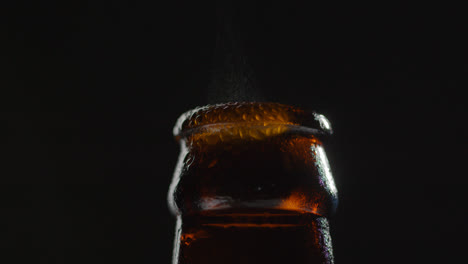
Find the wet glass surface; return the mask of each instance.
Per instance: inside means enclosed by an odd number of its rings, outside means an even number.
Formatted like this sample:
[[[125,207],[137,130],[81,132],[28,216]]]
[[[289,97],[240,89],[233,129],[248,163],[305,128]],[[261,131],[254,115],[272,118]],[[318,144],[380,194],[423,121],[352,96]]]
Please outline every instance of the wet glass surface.
[[[188,112],[180,118],[173,132],[182,147],[168,198],[172,213],[178,217],[178,222],[174,258],[175,263],[252,263],[333,263],[327,218],[334,213],[337,205],[337,191],[320,137],[331,132],[330,124],[322,115],[306,113],[302,110],[278,104],[259,103],[234,104],[211,106]]]

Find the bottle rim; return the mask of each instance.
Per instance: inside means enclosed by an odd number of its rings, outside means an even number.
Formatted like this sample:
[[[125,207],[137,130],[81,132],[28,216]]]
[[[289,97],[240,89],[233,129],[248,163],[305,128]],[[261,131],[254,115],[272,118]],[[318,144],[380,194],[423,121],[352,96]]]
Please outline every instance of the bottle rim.
[[[308,112],[301,108],[283,104],[271,102],[232,102],[228,103],[201,106],[185,112],[179,117],[173,129],[173,135],[178,140],[192,134],[209,131],[211,133],[235,127],[247,127],[250,129],[256,129],[260,131],[269,131],[269,129],[283,129],[282,132],[317,135],[327,136],[333,133],[331,125],[327,118],[323,115],[315,112]]]

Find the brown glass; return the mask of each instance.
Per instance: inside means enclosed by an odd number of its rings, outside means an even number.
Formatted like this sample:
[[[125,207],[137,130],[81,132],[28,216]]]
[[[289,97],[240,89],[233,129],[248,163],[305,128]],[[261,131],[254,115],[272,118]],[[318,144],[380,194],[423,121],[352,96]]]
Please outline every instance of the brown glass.
[[[337,202],[337,193],[320,137],[332,133],[328,121],[321,115],[304,111],[298,108],[272,103],[233,103],[197,108],[182,115],[173,131],[181,146],[181,152],[169,193],[169,204],[172,212],[177,218],[173,263],[185,264],[238,263],[333,263],[333,257],[327,217],[334,213]]]

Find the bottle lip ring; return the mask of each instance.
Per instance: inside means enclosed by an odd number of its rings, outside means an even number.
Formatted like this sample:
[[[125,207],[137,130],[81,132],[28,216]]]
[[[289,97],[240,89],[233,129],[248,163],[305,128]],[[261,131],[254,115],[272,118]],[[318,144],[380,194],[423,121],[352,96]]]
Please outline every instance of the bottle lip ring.
[[[173,129],[173,135],[178,139],[185,137],[188,135],[204,130],[211,129],[221,129],[234,126],[245,126],[263,128],[270,126],[282,126],[287,127],[289,131],[318,135],[331,135],[333,132],[330,123],[326,117],[315,112],[309,112],[300,108],[278,103],[266,102],[234,102],[220,104],[201,106],[185,112],[179,117]]]

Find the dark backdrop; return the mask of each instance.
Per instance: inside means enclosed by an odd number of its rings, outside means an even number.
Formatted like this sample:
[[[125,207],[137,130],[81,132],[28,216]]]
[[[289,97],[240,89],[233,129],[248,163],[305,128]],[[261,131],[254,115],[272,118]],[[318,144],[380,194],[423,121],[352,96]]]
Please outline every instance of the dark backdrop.
[[[1,73],[0,84],[2,104],[8,107],[2,113],[1,178],[2,219],[1,246],[8,263],[170,263],[174,221],[166,207],[166,194],[178,153],[178,147],[171,135],[172,126],[180,113],[198,105],[205,104],[215,37],[214,3],[210,2],[116,1],[109,2],[87,1],[16,1],[1,9]],[[331,226],[336,263],[448,263],[462,258],[467,235],[466,192],[466,100],[462,92],[467,86],[468,59],[463,38],[467,31],[466,15],[457,7],[423,4],[414,7],[393,2],[380,6],[349,4],[311,5],[304,1],[275,1],[263,4],[252,2],[244,5],[242,24],[246,46],[258,79],[263,100],[280,102],[314,109],[328,117],[334,126],[335,134],[326,148],[340,194],[340,206]]]

